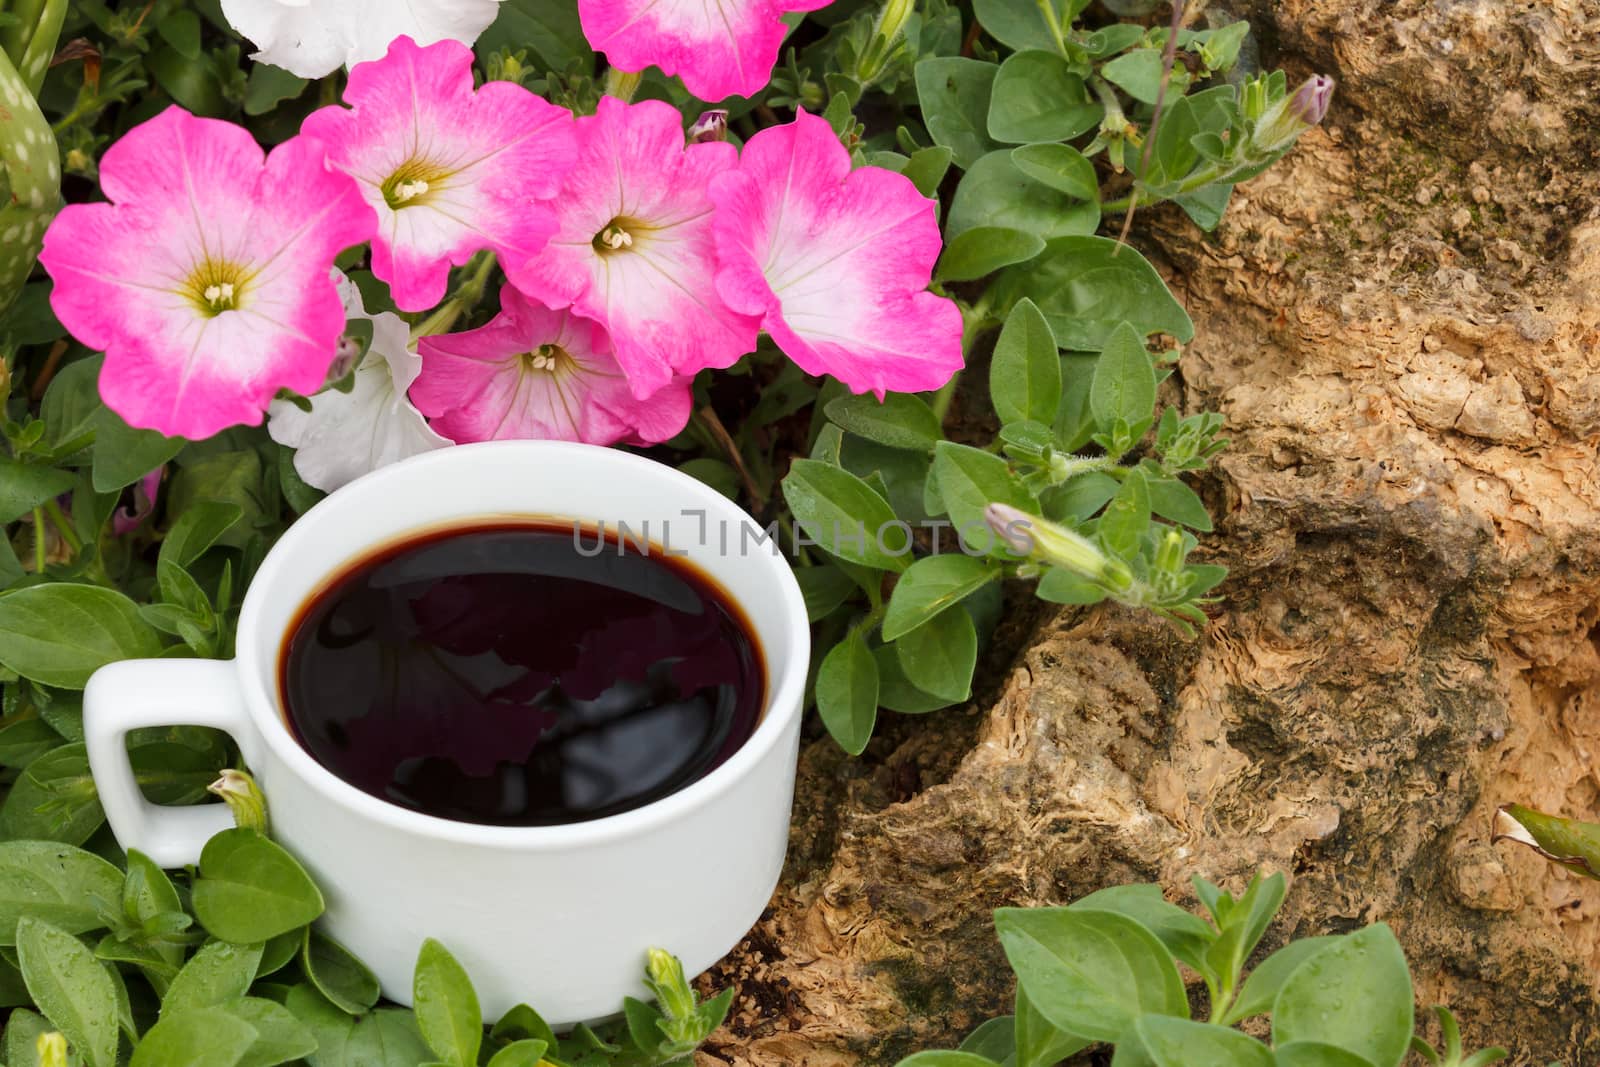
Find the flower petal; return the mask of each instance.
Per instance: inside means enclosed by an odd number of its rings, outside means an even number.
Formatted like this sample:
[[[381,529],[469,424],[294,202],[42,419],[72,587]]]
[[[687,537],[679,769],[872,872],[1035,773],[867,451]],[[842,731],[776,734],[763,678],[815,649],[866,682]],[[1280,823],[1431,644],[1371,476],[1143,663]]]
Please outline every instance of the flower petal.
[[[303,78],[320,78],[341,67],[381,57],[393,39],[404,34],[425,45],[449,38],[470,45],[496,18],[499,0],[265,0],[222,0],[223,13],[231,25],[259,49],[251,58],[282,67]]]
[[[107,352],[100,383],[102,399],[131,425],[198,440],[237,424],[259,424],[265,406],[280,387],[309,392],[321,384],[345,320],[328,271],[339,250],[369,239],[375,221],[352,181],[321,166],[322,147],[299,136],[282,143],[266,159],[242,129],[171,108],[128,133],[105,157],[103,176],[112,203],[68,206],[51,225],[40,260],[56,282],[50,299],[57,316],[81,342]],[[207,312],[194,281],[216,268],[238,283],[237,307]]]
[[[419,343],[424,369],[410,392],[418,408],[434,419],[435,428],[459,442],[505,439],[556,439],[607,445],[622,441],[654,443],[676,435],[688,421],[691,398],[689,379],[679,378],[646,399],[635,399],[602,326],[567,309],[554,310],[532,301],[508,286],[502,292],[502,313],[481,329],[425,338]],[[555,369],[539,369],[529,364],[546,344],[560,348]]]
[[[638,0],[579,0],[579,16],[587,39],[613,65],[632,72],[655,64],[665,73],[679,75],[690,92],[700,99],[715,102],[733,95],[752,97],[767,85],[787,31],[780,17],[787,10],[814,10],[827,4],[827,0]]]
[[[290,401],[274,400],[269,409],[268,432],[276,442],[295,449],[294,465],[301,478],[314,487],[330,492],[373,470],[423,452],[451,445],[451,441],[432,430],[406,395],[421,369],[421,358],[409,350],[409,326],[394,313],[366,314],[356,287],[341,275],[337,285],[349,318],[366,318],[374,324],[371,345],[357,370],[349,393],[328,387],[309,398],[309,413]]]
[[[422,48],[401,36],[381,61],[359,64],[352,72],[344,96],[350,108],[331,106],[308,115],[301,130],[325,143],[330,165],[355,177],[379,220],[379,234],[373,243],[372,272],[390,284],[396,305],[407,312],[430,309],[444,297],[451,265],[463,265],[479,250],[491,248],[506,269],[514,272],[540,251],[556,228],[552,199],[572,161],[573,135],[570,113],[509,82],[491,82],[474,92],[471,50],[451,40]],[[400,178],[412,183],[416,197],[392,207],[386,193]]]
[[[603,97],[596,115],[579,119],[576,161],[560,193],[560,229],[543,252],[509,278],[519,290],[551,306],[572,305],[576,312],[604,324],[636,397],[650,397],[678,376],[691,375],[704,367],[727,367],[755,348],[756,320],[728,308],[714,286],[715,246],[707,187],[713,176],[736,166],[736,150],[727,143],[685,144],[680,114],[665,103],[653,100],[631,105]],[[629,232],[629,246],[597,251],[596,237],[615,222]]]
[[[857,392],[918,391],[939,388],[962,366],[962,319],[954,302],[925,291],[941,246],[933,205],[903,176],[874,167],[851,168],[850,157],[825,120],[801,112],[792,124],[762,130],[745,145],[738,170],[714,177],[709,194],[715,203],[719,293],[737,311],[763,315],[762,325],[793,360],[809,373],[833,375]]]

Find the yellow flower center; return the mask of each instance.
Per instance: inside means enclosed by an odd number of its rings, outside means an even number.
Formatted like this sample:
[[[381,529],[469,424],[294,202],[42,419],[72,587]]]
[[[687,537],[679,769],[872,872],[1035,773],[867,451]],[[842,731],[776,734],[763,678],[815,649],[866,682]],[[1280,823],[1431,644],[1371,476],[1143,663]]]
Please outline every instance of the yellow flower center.
[[[540,346],[535,350],[524,353],[520,356],[524,372],[530,371],[564,375],[576,368],[576,362],[566,350],[557,344],[549,343]]]
[[[608,222],[592,239],[592,244],[596,251],[607,255],[635,248],[635,243],[649,228],[645,223],[623,216],[617,216]]]
[[[412,159],[402,165],[381,184],[381,191],[388,206],[395,210],[427,202],[428,194],[439,190],[451,173],[439,165],[424,159]]]
[[[248,283],[253,276],[242,264],[208,259],[196,266],[179,290],[204,316],[213,317],[241,307],[248,292]]]

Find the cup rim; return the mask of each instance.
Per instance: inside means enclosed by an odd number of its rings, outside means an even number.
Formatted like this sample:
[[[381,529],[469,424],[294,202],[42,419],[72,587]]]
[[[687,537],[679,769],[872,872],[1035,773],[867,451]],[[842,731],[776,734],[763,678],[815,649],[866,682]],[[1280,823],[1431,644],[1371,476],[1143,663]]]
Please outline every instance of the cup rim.
[[[319,763],[292,736],[275,690],[263,692],[258,627],[276,578],[296,558],[298,545],[314,537],[321,522],[329,521],[329,504],[342,497],[333,510],[347,508],[355,495],[383,493],[391,480],[433,467],[450,467],[489,452],[526,452],[533,459],[558,463],[564,455],[614,464],[630,473],[669,482],[688,507],[705,507],[708,519],[756,523],[742,507],[698,480],[658,461],[613,448],[562,441],[519,440],[471,443],[425,452],[364,475],[321,500],[296,520],[268,552],[245,595],[237,628],[235,665],[255,732],[298,779],[345,809],[400,831],[474,845],[515,849],[557,849],[604,842],[651,831],[711,803],[763,763],[803,711],[803,689],[810,658],[809,624],[803,596],[791,567],[781,553],[755,553],[752,565],[770,568],[793,632],[782,647],[772,647],[771,635],[757,631],[767,669],[767,692],[762,717],[754,733],[717,768],[684,788],[629,811],[582,822],[540,826],[504,826],[458,821],[405,808],[358,789]],[[394,539],[453,520],[442,516],[393,533]],[[277,678],[276,666],[264,676]]]

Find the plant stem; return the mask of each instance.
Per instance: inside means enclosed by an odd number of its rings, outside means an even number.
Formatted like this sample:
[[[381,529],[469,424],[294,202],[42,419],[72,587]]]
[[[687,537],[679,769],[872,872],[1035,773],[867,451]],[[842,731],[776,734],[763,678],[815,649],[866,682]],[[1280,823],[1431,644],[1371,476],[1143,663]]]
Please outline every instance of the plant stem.
[[[942,426],[947,415],[960,380],[961,372],[957,371],[936,393],[931,405],[934,415]]]
[[[483,296],[496,260],[491,252],[482,251],[473,259],[472,272],[450,299],[421,322],[412,328],[410,338],[413,343],[422,337],[447,332],[462,315],[474,308]]]
[[[605,95],[614,97],[626,102],[631,101],[642,80],[642,72],[628,72],[613,66],[607,69],[604,91]]]
[[[84,544],[73,528],[70,521],[63,512],[58,502],[52,499],[43,505],[45,511],[57,529],[64,542],[70,547],[75,554],[81,551]]]
[[[1065,40],[1063,30],[1057,13],[1051,0],[1036,0],[1037,6],[1055,42],[1057,51],[1064,57],[1066,56]]]
[[[34,551],[35,573],[41,575],[45,572],[47,560],[45,538],[45,516],[42,508],[36,507],[32,510],[34,533]]]

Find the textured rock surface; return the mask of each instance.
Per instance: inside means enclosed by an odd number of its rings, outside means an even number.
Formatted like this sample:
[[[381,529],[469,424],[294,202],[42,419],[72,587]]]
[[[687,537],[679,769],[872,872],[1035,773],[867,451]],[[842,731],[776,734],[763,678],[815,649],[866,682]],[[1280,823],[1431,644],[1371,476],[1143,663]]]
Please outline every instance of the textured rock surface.
[[[1225,412],[1233,445],[1201,488],[1221,522],[1209,546],[1235,570],[1211,627],[1193,644],[1146,619],[1115,609],[1040,617],[1019,606],[1010,637],[1027,649],[973,708],[898,724],[858,762],[818,741],[805,752],[791,869],[768,917],[712,980],[737,979],[744,991],[734,1019],[701,1060],[776,1067],[889,1063],[914,1048],[948,1046],[984,1017],[1004,1011],[1011,989],[987,916],[997,904],[1061,903],[1107,883],[1159,879],[1179,901],[1190,873],[1237,881],[1261,864],[1291,873],[1289,901],[1270,942],[1387,919],[1406,943],[1424,999],[1452,1003],[1472,1041],[1513,1045],[1517,1064],[1600,1062],[1600,887],[1487,840],[1490,811],[1505,801],[1600,818],[1600,112],[1600,4],[1578,0],[1266,0],[1239,8],[1261,31],[1264,63],[1332,72],[1342,85],[1332,115],[1284,164],[1242,188],[1218,233],[1202,236],[1175,213],[1147,214],[1134,229],[1191,310],[1198,328],[1169,401]]]

